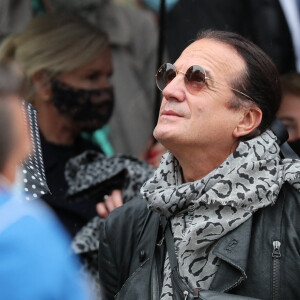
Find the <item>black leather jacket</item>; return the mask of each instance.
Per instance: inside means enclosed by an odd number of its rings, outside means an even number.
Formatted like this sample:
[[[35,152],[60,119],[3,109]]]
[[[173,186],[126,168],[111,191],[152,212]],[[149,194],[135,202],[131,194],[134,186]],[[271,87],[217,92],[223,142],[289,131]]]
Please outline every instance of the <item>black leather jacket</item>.
[[[275,204],[262,209],[255,213],[253,217],[219,240],[213,250],[214,254],[219,257],[221,262],[210,289],[221,293],[200,292],[200,299],[235,299],[234,295],[238,295],[263,299],[300,299],[300,194],[289,185],[285,184],[282,189]],[[129,202],[122,207],[112,212],[101,230],[99,256],[100,277],[103,285],[104,299],[113,299],[117,293],[116,299],[129,300],[142,300],[159,299],[159,292],[162,282],[162,267],[164,259],[165,248],[161,232],[160,218],[158,214],[149,211],[143,199]],[[248,299],[242,297],[236,299]]]

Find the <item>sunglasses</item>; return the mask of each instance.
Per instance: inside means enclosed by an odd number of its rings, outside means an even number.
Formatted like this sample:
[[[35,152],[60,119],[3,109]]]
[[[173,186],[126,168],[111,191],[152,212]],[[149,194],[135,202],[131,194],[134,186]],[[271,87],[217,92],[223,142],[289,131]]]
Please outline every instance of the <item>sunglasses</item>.
[[[244,93],[229,86],[225,84],[220,83],[206,76],[205,70],[200,66],[196,65],[189,67],[186,73],[176,69],[174,65],[170,63],[164,63],[158,70],[156,74],[156,83],[158,88],[163,91],[170,82],[176,77],[178,73],[182,73],[184,76],[184,82],[187,89],[191,94],[196,94],[202,89],[208,79],[209,80],[215,82],[221,85],[225,86],[238,93],[244,96],[254,102],[252,98]]]

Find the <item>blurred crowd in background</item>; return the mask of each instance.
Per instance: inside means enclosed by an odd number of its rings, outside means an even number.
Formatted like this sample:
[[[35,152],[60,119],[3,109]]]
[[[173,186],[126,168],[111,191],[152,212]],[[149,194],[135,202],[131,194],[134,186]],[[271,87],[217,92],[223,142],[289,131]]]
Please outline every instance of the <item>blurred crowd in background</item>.
[[[167,61],[173,63],[185,47],[194,40],[198,32],[205,29],[216,29],[236,32],[250,39],[263,49],[274,61],[282,77],[283,100],[278,116],[287,127],[290,135],[289,142],[296,153],[300,154],[300,15],[300,1],[272,0],[165,0],[163,8],[160,0],[0,0],[0,112],[1,132],[0,139],[1,170],[0,187],[0,299],[47,299],[46,294],[51,299],[87,299],[94,296],[101,299],[97,265],[98,229],[105,217],[114,209],[138,196],[140,187],[152,174],[166,150],[153,139],[152,133],[156,120],[161,96],[155,90],[155,73],[160,64]],[[38,205],[29,205],[33,200],[23,202],[26,192],[41,200]],[[39,162],[33,165],[27,163],[28,157]],[[17,130],[29,132],[18,133],[14,139],[9,138]],[[17,149],[21,153],[14,154],[12,149]],[[30,119],[30,109],[35,112]],[[36,120],[36,130],[31,130]],[[43,202],[47,203],[51,210],[44,206]],[[26,144],[31,141],[31,148]],[[80,256],[80,261],[73,254]]]

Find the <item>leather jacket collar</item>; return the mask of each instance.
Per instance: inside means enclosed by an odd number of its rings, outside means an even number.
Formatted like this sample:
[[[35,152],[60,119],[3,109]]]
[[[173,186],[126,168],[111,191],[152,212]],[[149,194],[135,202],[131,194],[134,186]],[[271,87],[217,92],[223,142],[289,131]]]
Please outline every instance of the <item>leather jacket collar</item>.
[[[252,222],[252,218],[250,218],[236,229],[229,233],[218,241],[213,250],[213,252],[221,261],[220,265],[213,281],[211,285],[210,289],[217,291],[224,292],[238,285],[239,283],[247,278],[246,273],[247,261],[249,249],[251,234]]]

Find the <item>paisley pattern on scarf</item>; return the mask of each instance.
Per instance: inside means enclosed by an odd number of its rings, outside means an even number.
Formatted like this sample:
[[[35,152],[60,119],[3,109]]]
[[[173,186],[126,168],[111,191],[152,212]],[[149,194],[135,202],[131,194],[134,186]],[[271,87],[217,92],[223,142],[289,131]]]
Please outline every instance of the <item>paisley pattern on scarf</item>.
[[[141,192],[148,202],[149,208],[170,218],[175,244],[175,249],[179,265],[179,273],[193,289],[198,286],[204,289],[208,289],[218,268],[218,260],[212,250],[216,242],[223,236],[237,227],[251,217],[254,212],[275,202],[284,182],[288,182],[300,191],[300,161],[291,159],[281,159],[279,153],[280,149],[276,141],[276,137],[270,129],[261,135],[246,142],[241,142],[235,151],[217,168],[200,180],[193,182],[184,183],[179,163],[173,155],[169,152],[165,154],[159,167],[152,178],[143,185]],[[167,257],[165,261],[163,287],[161,299],[172,299],[171,271]]]

